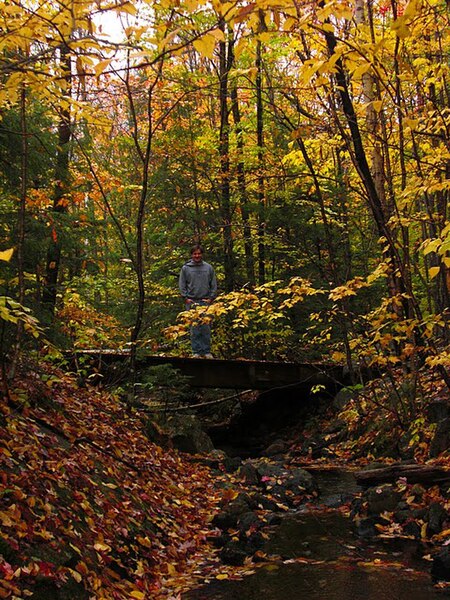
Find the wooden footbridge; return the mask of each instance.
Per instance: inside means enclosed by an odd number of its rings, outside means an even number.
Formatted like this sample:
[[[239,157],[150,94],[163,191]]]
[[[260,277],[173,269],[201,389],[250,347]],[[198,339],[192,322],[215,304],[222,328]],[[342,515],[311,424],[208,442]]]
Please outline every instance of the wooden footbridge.
[[[190,383],[193,387],[208,388],[243,389],[265,390],[283,387],[297,386],[309,390],[317,386],[323,386],[330,392],[338,391],[342,387],[351,383],[347,368],[342,365],[319,363],[300,363],[271,361],[210,359],[154,355],[140,355],[137,361],[137,369],[140,373],[148,367],[163,365],[170,365],[182,374],[190,378]],[[129,356],[128,352],[108,350],[86,350],[75,353],[78,360],[82,357],[88,358],[100,373],[107,375],[113,371],[117,372],[124,367]]]

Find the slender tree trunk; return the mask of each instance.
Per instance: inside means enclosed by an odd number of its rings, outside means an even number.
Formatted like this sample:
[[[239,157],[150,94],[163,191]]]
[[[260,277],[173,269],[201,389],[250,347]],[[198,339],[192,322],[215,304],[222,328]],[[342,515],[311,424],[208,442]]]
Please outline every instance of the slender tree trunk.
[[[353,149],[352,156],[355,166],[367,193],[368,202],[380,236],[384,239],[387,246],[386,257],[390,262],[391,268],[390,280],[393,286],[389,291],[392,295],[401,298],[404,316],[408,318],[415,316],[419,324],[423,322],[422,311],[413,290],[407,266],[402,260],[386,214],[374,182],[367,159],[355,110],[351,99],[345,70],[340,57],[336,62],[336,81],[342,107],[350,133]],[[437,350],[432,339],[428,340],[423,336],[422,327],[417,325],[415,332],[419,344],[427,345],[435,355]],[[333,32],[327,29],[324,33],[330,57],[334,54],[337,42]],[[444,366],[438,365],[438,369],[448,388],[450,388],[450,376]]]
[[[56,218],[52,225],[51,238],[47,252],[46,273],[42,299],[43,303],[50,314],[53,316],[56,304],[58,281],[62,248],[61,240],[57,225],[57,217],[67,212],[67,205],[63,198],[68,191],[69,175],[69,144],[71,140],[70,108],[63,108],[60,113],[58,129],[58,150],[56,160],[54,197],[53,198],[53,211]],[[70,96],[71,82],[71,64],[69,51],[66,46],[61,46],[61,61],[65,74],[65,79],[67,86],[67,95]]]
[[[246,182],[245,169],[243,157],[244,146],[238,95],[236,84],[233,84],[231,90],[232,112],[235,125],[239,158],[237,166],[237,174],[239,193],[241,214],[243,226],[244,247],[245,257],[246,275],[249,285],[253,288],[256,282],[255,275],[255,264],[253,250],[253,243],[251,230],[250,215]]]
[[[258,190],[257,195],[259,211],[258,214],[258,281],[260,285],[264,284],[266,280],[265,268],[266,256],[266,242],[265,237],[266,225],[265,221],[266,215],[265,184],[264,171],[264,137],[263,114],[262,87],[262,45],[260,40],[257,40],[256,59],[256,101],[257,123],[257,141],[258,153],[257,157],[258,165]]]
[[[198,175],[197,164],[194,147],[195,142],[194,141],[193,128],[189,113],[190,129],[189,127],[190,135],[190,139],[191,147],[193,150],[191,154],[191,163],[193,186],[193,192],[195,212],[194,229],[194,233],[196,241],[201,244],[201,233],[200,220],[201,222],[200,213],[200,209],[198,193]]]
[[[19,299],[20,304],[24,305],[25,295],[24,260],[25,225],[26,207],[26,202],[28,186],[28,144],[27,121],[26,109],[27,101],[25,85],[22,85],[21,94],[20,112],[21,132],[21,189],[18,222],[17,259],[18,267]]]
[[[129,70],[127,74],[126,83],[131,112],[134,144],[141,162],[142,179],[135,226],[136,242],[133,264],[136,275],[138,287],[138,299],[135,320],[130,339],[131,344],[130,369],[130,379],[134,385],[136,373],[137,343],[142,326],[145,303],[144,264],[144,229],[146,208],[149,190],[149,172],[152,150],[154,118],[153,113],[153,92],[162,73],[163,62],[161,61],[158,67],[158,72],[147,93],[147,119],[148,129],[145,146],[143,148],[140,142],[139,127],[129,77]],[[131,396],[135,395],[132,389]]]
[[[24,255],[25,229],[26,203],[28,184],[28,148],[27,127],[26,104],[26,86],[22,83],[20,101],[21,148],[21,179],[20,202],[18,212],[18,231],[16,248],[17,258],[18,280],[18,299],[20,304],[24,306],[25,296]],[[20,319],[17,324],[16,337],[12,359],[10,363],[7,378],[11,379],[14,377],[21,348],[23,333],[23,323]]]
[[[431,266],[439,267],[440,270],[435,280],[435,284],[432,288],[434,305],[436,312],[443,314],[446,324],[444,334],[447,341],[449,336],[448,327],[448,322],[450,303],[450,269],[441,258],[434,253],[430,253],[429,257],[432,262]],[[430,237],[439,237],[448,219],[448,199],[449,195],[448,191],[443,190],[436,192],[430,196],[426,195],[429,207],[429,214],[433,215],[433,219],[430,222],[429,229]],[[438,111],[448,110],[448,97],[443,94],[438,98],[436,94],[435,86],[431,84],[429,90],[429,98]],[[445,173],[441,177],[444,179],[450,179],[450,161],[447,161]],[[432,138],[430,143],[438,147],[438,141]]]
[[[230,192],[230,170],[229,147],[229,118],[228,95],[228,77],[232,64],[232,55],[231,47],[232,41],[229,46],[224,40],[219,43],[219,92],[220,114],[219,154],[220,158],[220,207],[222,219],[223,235],[224,265],[224,282],[226,291],[233,291],[235,284],[235,276],[233,246],[231,201]],[[225,33],[225,23],[221,22],[221,28]]]
[[[387,249],[387,257],[391,262],[392,271],[391,280],[392,285],[389,291],[392,296],[404,295],[407,290],[407,279],[405,275],[402,262],[396,246],[395,240],[388,224],[388,218],[386,214],[368,163],[356,114],[351,98],[346,75],[341,59],[337,59],[336,64],[336,81],[342,107],[349,130],[353,148],[352,159],[366,191],[368,202],[380,237],[386,239]],[[325,31],[325,37],[330,56],[334,54],[337,42],[333,32]]]

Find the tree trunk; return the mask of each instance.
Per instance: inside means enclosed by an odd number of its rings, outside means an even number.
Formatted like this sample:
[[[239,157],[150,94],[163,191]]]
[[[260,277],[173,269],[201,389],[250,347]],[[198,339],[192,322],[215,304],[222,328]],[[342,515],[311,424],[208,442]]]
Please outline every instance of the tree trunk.
[[[23,307],[25,299],[24,255],[25,228],[26,203],[28,184],[28,148],[27,127],[26,104],[26,87],[23,83],[21,88],[20,109],[21,141],[21,185],[20,202],[18,212],[18,232],[16,248],[17,254],[18,284],[18,298],[19,302]],[[23,333],[23,322],[19,319],[17,323],[16,337],[12,359],[9,366],[8,379],[14,378],[16,368],[20,353]]]
[[[193,192],[195,212],[194,227],[194,235],[197,243],[202,244],[201,226],[200,225],[201,221],[201,217],[199,201],[198,190],[198,173],[197,162],[196,157],[194,149],[191,153],[191,160],[192,178]],[[195,147],[193,131],[193,126],[189,115],[190,126],[189,130],[190,134],[190,141],[192,149],[196,148]]]
[[[386,258],[391,262],[391,274],[389,290],[390,295],[404,298],[406,293],[413,292],[408,285],[409,280],[406,273],[396,245],[395,240],[388,223],[389,217],[386,213],[369,166],[355,110],[351,99],[345,70],[340,57],[336,62],[336,82],[341,104],[350,133],[352,148],[351,156],[362,183],[366,191],[368,203],[376,225],[379,236],[386,241]],[[328,30],[324,32],[330,57],[334,54],[337,42],[333,32]],[[405,303],[405,316],[408,316],[408,307]],[[415,309],[420,312],[419,307],[415,304]]]
[[[42,300],[50,315],[54,314],[57,296],[57,289],[62,247],[61,239],[57,227],[58,221],[57,217],[67,212],[67,205],[63,199],[68,190],[69,176],[69,144],[71,140],[70,108],[63,108],[60,114],[58,129],[58,148],[56,160],[54,197],[53,198],[53,211],[56,218],[52,225],[51,238],[47,252],[46,271]],[[67,85],[67,95],[70,96],[71,82],[71,62],[68,48],[64,44],[61,48],[61,62],[65,74],[64,78]]]
[[[245,169],[243,158],[243,154],[244,146],[238,95],[236,86],[234,83],[231,89],[232,112],[236,130],[237,144],[239,159],[237,166],[237,174],[239,193],[241,214],[243,226],[244,247],[245,257],[246,274],[247,280],[252,289],[255,285],[256,281],[255,276],[255,269],[250,219],[250,213],[248,203],[248,197],[246,184]]]
[[[146,135],[145,145],[143,148],[140,141],[139,129],[132,92],[129,79],[129,70],[127,74],[126,83],[132,117],[133,131],[133,140],[141,162],[142,179],[135,228],[136,240],[135,255],[132,259],[136,275],[138,287],[138,299],[135,320],[130,339],[131,344],[130,357],[130,379],[133,386],[130,396],[134,397],[134,387],[136,371],[137,344],[142,326],[145,303],[144,264],[144,230],[145,216],[149,187],[149,171],[152,149],[154,120],[153,111],[153,92],[162,73],[163,63],[162,59],[158,66],[157,73],[147,93],[147,119],[148,131]]]
[[[264,146],[263,113],[262,90],[262,45],[260,40],[257,40],[256,63],[256,104],[257,118],[258,174],[258,191],[257,195],[259,208],[258,219],[258,281],[260,285],[264,284],[266,280],[265,270],[266,252],[265,229],[266,231],[265,215],[266,211],[264,167],[264,154],[263,150]]]
[[[219,150],[220,162],[220,182],[219,186],[220,192],[220,208],[222,220],[223,234],[224,266],[224,284],[226,292],[234,290],[235,280],[235,276],[233,246],[231,200],[230,197],[230,170],[229,147],[229,118],[228,95],[228,77],[232,64],[232,41],[228,44],[224,41],[219,42],[219,93],[220,115]],[[220,25],[223,32],[225,32],[225,23],[222,21]]]

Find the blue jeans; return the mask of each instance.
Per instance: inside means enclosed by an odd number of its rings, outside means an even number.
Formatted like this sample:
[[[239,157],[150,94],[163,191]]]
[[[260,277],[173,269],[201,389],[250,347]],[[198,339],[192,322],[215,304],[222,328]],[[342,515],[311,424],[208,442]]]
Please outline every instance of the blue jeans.
[[[203,323],[191,326],[190,332],[191,334],[191,346],[193,354],[197,354],[203,356],[211,352],[211,329],[209,324]],[[199,301],[196,300],[191,303],[187,303],[185,308],[191,309],[197,306],[203,306],[207,307],[208,303],[201,300]]]

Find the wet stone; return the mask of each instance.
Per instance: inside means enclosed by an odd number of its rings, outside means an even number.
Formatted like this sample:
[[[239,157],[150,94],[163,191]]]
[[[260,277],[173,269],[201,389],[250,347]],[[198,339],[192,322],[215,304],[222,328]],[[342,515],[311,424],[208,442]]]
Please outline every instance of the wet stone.
[[[223,563],[233,566],[241,566],[244,562],[248,554],[246,548],[246,544],[239,541],[232,540],[225,545],[220,552],[219,555]]]
[[[240,457],[227,457],[223,459],[222,463],[224,468],[227,473],[232,473],[238,470],[241,466],[242,462]]]
[[[443,527],[444,522],[448,519],[449,516],[447,512],[441,504],[437,502],[433,502],[429,507],[428,511],[428,515],[427,534],[431,536],[441,532]]]
[[[257,515],[253,512],[249,511],[240,516],[237,523],[238,528],[242,531],[246,531],[253,526],[260,526],[261,522]]]
[[[252,485],[258,485],[260,481],[260,476],[255,466],[248,462],[241,465],[239,471],[239,475],[247,484]]]
[[[367,510],[369,515],[380,514],[384,512],[391,512],[395,510],[401,498],[401,494],[397,491],[394,488],[391,484],[386,484],[367,489],[362,498],[367,501]]]
[[[450,581],[450,551],[448,547],[444,547],[433,557],[433,561],[431,571],[432,578],[436,581]]]

